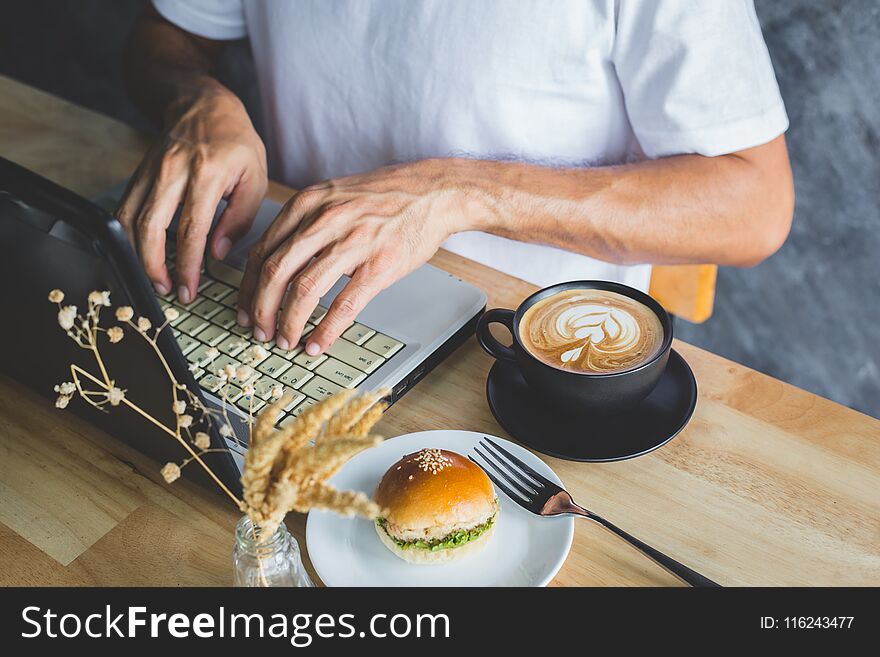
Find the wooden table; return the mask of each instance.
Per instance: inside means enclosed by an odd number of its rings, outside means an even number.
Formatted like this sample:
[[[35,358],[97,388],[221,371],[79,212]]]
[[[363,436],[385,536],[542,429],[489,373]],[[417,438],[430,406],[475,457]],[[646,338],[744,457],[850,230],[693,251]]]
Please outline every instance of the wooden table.
[[[675,347],[693,367],[700,393],[695,415],[683,433],[665,447],[638,459],[611,464],[582,464],[547,458],[577,500],[651,544],[725,585],[880,585],[880,422],[874,419],[677,340]],[[156,463],[7,378],[0,379],[0,585],[226,585],[231,582],[230,549],[238,512],[223,498],[184,481],[168,486],[161,481]],[[148,142],[130,127],[0,76],[0,154],[90,198],[131,174]],[[487,408],[483,384],[492,361],[472,339],[390,410],[378,429],[385,436],[438,428],[459,428],[504,435]],[[589,522],[577,522],[572,550],[554,585],[670,585],[678,582],[628,546]],[[528,284],[443,251],[432,262],[489,292],[489,306],[513,307],[535,288]],[[293,515],[288,525],[304,545],[304,517]],[[269,195],[283,201],[291,190],[273,184]],[[14,317],[14,309],[5,309],[4,322]]]

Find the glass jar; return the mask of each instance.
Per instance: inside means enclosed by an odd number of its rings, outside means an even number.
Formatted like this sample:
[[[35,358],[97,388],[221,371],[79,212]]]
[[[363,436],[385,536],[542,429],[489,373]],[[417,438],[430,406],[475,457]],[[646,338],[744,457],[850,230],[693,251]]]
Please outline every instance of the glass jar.
[[[261,541],[261,529],[255,528],[249,517],[243,516],[236,526],[232,558],[234,577],[233,585],[237,587],[310,587],[314,586],[303,565],[298,544],[282,523],[271,537]]]

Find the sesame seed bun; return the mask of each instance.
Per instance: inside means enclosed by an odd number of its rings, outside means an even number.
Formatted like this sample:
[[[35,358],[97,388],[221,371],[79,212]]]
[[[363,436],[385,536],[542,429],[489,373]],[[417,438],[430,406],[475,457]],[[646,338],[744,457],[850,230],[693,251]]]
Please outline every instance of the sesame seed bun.
[[[387,471],[378,485],[375,498],[380,507],[386,510],[386,516],[377,523],[377,530],[385,545],[401,558],[418,563],[442,561],[472,552],[476,546],[484,544],[490,534],[498,508],[494,486],[482,469],[464,456],[447,450],[423,450],[405,456]],[[488,523],[492,523],[478,536],[459,546],[432,550],[424,545],[435,543],[459,532],[467,532],[483,527]],[[419,541],[422,547],[412,545],[403,548],[398,542],[409,543]]]

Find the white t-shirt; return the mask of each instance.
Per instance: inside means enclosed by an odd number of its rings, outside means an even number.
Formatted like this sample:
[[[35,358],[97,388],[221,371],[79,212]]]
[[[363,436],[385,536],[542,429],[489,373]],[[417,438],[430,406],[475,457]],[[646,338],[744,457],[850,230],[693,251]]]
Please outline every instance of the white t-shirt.
[[[250,37],[266,115],[267,143],[273,176],[296,188],[327,179],[421,158],[452,156],[513,159],[556,166],[595,166],[687,153],[715,156],[766,143],[786,131],[788,120],[751,0],[516,0],[152,0],[160,13],[183,29],[208,38],[226,40]],[[547,246],[519,242],[470,231],[451,237],[444,247],[541,286],[567,280],[595,278],[617,280],[646,290],[650,274],[649,265],[619,266]]]

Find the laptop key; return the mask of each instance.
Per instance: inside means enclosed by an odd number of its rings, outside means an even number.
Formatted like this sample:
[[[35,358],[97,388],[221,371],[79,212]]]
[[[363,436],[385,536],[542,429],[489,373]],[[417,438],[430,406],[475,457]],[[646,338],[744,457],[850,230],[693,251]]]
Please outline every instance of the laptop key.
[[[206,360],[206,352],[211,348],[207,345],[203,344],[199,344],[196,348],[190,351],[186,356],[187,360],[191,363],[196,364],[196,363],[201,364],[202,360]]]
[[[273,354],[258,365],[257,369],[264,374],[274,377],[278,376],[292,365],[290,362],[279,356]]]
[[[364,347],[387,358],[393,355],[404,346],[402,343],[384,334],[378,333],[364,343]]]
[[[188,317],[183,321],[176,325],[179,330],[184,333],[191,336],[196,336],[203,330],[209,326],[208,321],[203,318],[187,313]]]
[[[277,346],[273,347],[272,353],[282,357],[288,360],[293,360],[295,356],[299,354],[303,350],[303,346],[301,344],[289,350],[284,350]]]
[[[324,317],[328,311],[327,309],[319,305],[313,311],[310,316],[308,320],[311,324],[318,324]]]
[[[385,359],[374,352],[345,340],[338,340],[327,350],[327,354],[351,366],[371,374],[376,369],[383,363]]]
[[[216,302],[219,302],[233,292],[233,288],[219,282],[212,282],[201,294],[203,296]]]
[[[242,389],[232,383],[228,383],[223,386],[222,394],[223,393],[221,398],[225,398],[225,401],[233,403],[237,400],[242,396]]]
[[[284,418],[278,425],[279,428],[283,428],[295,422],[296,422],[296,416],[292,414],[287,414]]]
[[[195,314],[206,319],[210,319],[225,309],[222,305],[211,300],[203,298],[201,302],[193,307],[191,311]]]
[[[180,310],[192,311],[195,306],[204,300],[198,296],[188,304],[184,304],[178,299],[173,302],[173,305]]]
[[[309,407],[317,403],[317,401],[311,398],[306,397],[304,400],[290,411],[289,412],[290,416],[296,417],[300,415]]]
[[[223,297],[221,303],[229,308],[237,309],[239,292],[237,289],[233,289],[231,293]]]
[[[279,382],[267,376],[265,376],[254,382],[255,394],[258,397],[263,400],[268,401],[272,399],[272,391],[277,388],[278,389],[283,390],[283,385]]]
[[[313,376],[313,373],[298,365],[292,365],[276,378],[283,384],[292,388],[297,388]]]
[[[218,391],[223,384],[222,380],[214,374],[209,373],[199,380],[199,386],[213,393]]]
[[[376,332],[372,329],[356,322],[342,334],[342,337],[358,345],[362,345],[366,340],[373,336]]]
[[[219,343],[217,347],[223,354],[234,357],[241,353],[249,345],[238,336],[230,335]]]
[[[224,354],[215,359],[210,369],[215,373],[225,369],[227,365],[231,365],[234,368],[238,368],[241,364],[240,362]]]
[[[241,395],[236,402],[236,406],[246,413],[251,413],[256,414],[265,404],[265,402],[255,397],[248,397]]]
[[[211,346],[215,346],[225,339],[229,334],[219,326],[211,324],[197,335],[199,340]]]
[[[314,376],[301,387],[301,392],[313,398],[320,400],[324,399],[344,389],[340,386],[320,376]]]
[[[230,330],[234,333],[247,339],[252,339],[252,328],[248,327],[242,327],[236,323],[232,326]]]
[[[189,312],[183,311],[178,311],[178,316],[173,320],[169,321],[169,324],[173,327],[177,326],[191,316]]]
[[[236,313],[230,309],[226,308],[212,317],[211,321],[226,330],[231,330],[237,326],[236,317]]]
[[[316,373],[341,386],[347,388],[353,388],[360,384],[367,376],[364,372],[333,358],[329,358],[318,366],[315,370]]]
[[[287,412],[291,412],[304,401],[308,398],[305,395],[297,391],[292,391],[288,390],[285,392],[292,395],[292,400],[283,408]]]
[[[328,357],[325,355],[311,356],[304,352],[302,352],[294,358],[294,363],[295,363],[309,370],[313,370]]]
[[[185,334],[181,334],[181,335],[177,337],[177,341],[180,348],[184,355],[195,349],[199,346],[199,342],[193,338]]]

